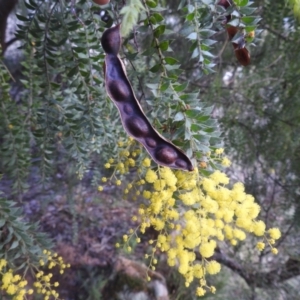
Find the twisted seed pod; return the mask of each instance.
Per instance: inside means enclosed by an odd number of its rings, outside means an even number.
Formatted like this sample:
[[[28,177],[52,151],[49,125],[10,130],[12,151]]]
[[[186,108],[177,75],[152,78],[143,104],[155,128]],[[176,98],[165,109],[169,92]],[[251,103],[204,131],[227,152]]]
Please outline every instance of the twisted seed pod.
[[[102,36],[101,41],[102,46],[106,54],[105,61],[105,84],[107,93],[110,98],[118,109],[121,118],[122,124],[127,133],[143,145],[154,161],[160,165],[166,166],[171,168],[180,169],[188,171],[192,171],[193,167],[192,163],[185,153],[157,132],[149,122],[136,98],[131,85],[127,77],[125,67],[118,55],[121,41],[120,34],[120,24],[105,31]]]

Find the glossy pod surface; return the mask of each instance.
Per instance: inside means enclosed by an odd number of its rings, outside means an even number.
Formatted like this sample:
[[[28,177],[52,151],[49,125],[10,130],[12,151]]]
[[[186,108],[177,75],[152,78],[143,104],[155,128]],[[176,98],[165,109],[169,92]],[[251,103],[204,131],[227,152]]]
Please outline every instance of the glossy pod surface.
[[[121,60],[118,56],[121,40],[119,32],[120,28],[120,24],[116,26],[106,30],[103,34],[101,41],[102,46],[107,55],[105,58],[105,84],[107,93],[118,109],[123,126],[128,134],[141,143],[151,156],[154,161],[160,165],[167,166],[167,167],[189,171],[193,171],[193,166],[189,158],[177,147],[158,133],[149,122],[135,96],[132,88],[126,74],[125,68]]]

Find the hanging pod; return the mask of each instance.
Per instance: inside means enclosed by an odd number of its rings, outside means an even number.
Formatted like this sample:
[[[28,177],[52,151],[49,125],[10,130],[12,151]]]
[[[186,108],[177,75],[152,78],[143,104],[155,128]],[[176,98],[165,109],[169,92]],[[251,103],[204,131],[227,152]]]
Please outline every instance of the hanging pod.
[[[106,54],[104,71],[105,73],[105,86],[108,95],[118,109],[123,126],[128,134],[142,144],[155,162],[160,165],[176,169],[180,169],[188,171],[193,171],[193,167],[192,163],[185,153],[165,138],[154,129],[145,115],[139,103],[136,98],[131,85],[127,77],[125,67],[122,61],[118,56],[121,43],[120,30],[120,24],[106,30],[102,35],[101,42],[103,48]]]
[[[240,37],[238,42],[232,42],[232,43],[234,50],[235,55],[237,59],[241,65],[245,66],[249,65],[251,61],[250,58],[250,54],[247,48],[245,47],[246,43],[245,36],[240,36]],[[227,25],[226,29],[228,36],[230,42],[239,31],[240,29],[237,27],[229,25]],[[224,7],[224,9],[226,9],[232,5],[230,1],[228,0],[220,0],[217,5]],[[226,25],[232,19],[231,15],[227,15],[229,16],[226,16]]]

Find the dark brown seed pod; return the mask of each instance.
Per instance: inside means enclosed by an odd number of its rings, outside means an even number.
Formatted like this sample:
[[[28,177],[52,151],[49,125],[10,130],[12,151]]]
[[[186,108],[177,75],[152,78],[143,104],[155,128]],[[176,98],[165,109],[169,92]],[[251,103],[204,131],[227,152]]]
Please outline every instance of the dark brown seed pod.
[[[146,137],[149,133],[149,127],[147,123],[141,118],[137,116],[132,116],[134,117],[127,118],[127,120],[125,122],[125,126],[127,130],[132,136],[137,138]]]
[[[123,66],[120,60],[117,56],[110,54],[106,56],[105,63],[105,77],[107,91],[109,96],[115,101],[119,102],[123,102],[131,99],[134,97],[131,86],[128,80]]]
[[[110,54],[117,55],[120,49],[121,38],[120,35],[120,24],[116,26],[108,29],[104,32],[101,38],[101,43],[104,50],[107,54]]]
[[[173,164],[177,158],[178,156],[176,151],[170,147],[166,146],[161,148],[160,148],[156,150],[155,154],[155,158],[160,161],[165,163],[166,164]]]
[[[105,84],[107,93],[118,109],[123,126],[129,135],[130,135],[142,144],[156,163],[167,167],[191,171],[193,170],[193,166],[189,158],[178,148],[158,133],[149,122],[135,96],[130,83],[127,77],[125,68],[121,60],[117,55],[120,45],[120,35],[119,33],[120,25],[109,29],[104,32],[101,42],[104,50],[107,54],[105,58],[105,66],[104,70],[105,74]]]
[[[122,81],[113,80],[109,82],[108,87],[107,87],[110,92],[110,93],[115,100],[116,101],[123,101],[129,97],[131,93],[129,92],[131,92],[127,85]]]

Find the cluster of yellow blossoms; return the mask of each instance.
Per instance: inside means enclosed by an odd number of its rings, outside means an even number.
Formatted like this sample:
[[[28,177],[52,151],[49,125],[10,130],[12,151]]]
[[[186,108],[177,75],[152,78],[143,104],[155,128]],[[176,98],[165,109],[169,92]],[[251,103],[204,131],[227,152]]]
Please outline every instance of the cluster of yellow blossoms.
[[[0,278],[2,282],[2,285],[0,285],[0,291],[4,291],[7,294],[13,296],[12,300],[20,300],[27,299],[27,295],[30,295],[34,293],[34,289],[28,289],[26,280],[22,279],[20,275],[14,275],[12,270],[5,271],[8,262],[4,259],[0,259]],[[49,300],[51,296],[54,300],[59,298],[59,293],[53,289],[59,286],[58,282],[51,283],[52,273],[42,271],[36,268],[37,271],[36,276],[36,280],[33,284],[34,288],[36,288],[36,292],[43,295],[43,300]],[[48,250],[44,250],[43,253],[44,257],[40,259],[39,265],[51,269],[56,266],[60,269],[60,274],[63,274],[65,268],[71,267],[70,265],[64,263],[62,257],[57,256],[57,253],[53,253]]]
[[[22,279],[20,275],[15,275],[13,274],[13,270],[9,269],[10,270],[5,271],[7,265],[7,261],[4,259],[0,259],[0,274],[1,282],[0,291],[5,291],[8,295],[12,295],[14,300],[23,300],[26,295],[30,295],[33,294],[33,289],[26,289],[27,281]]]
[[[115,169],[110,177],[111,178],[103,177],[101,179],[102,183],[104,183],[104,184],[113,180],[115,180],[114,182],[117,186],[121,185],[121,180],[117,178],[118,175],[122,175],[128,173],[130,168],[134,167],[136,166],[136,162],[135,160],[140,153],[141,153],[141,149],[136,149],[130,152],[130,148],[135,146],[135,141],[131,138],[129,138],[127,142],[119,141],[117,146],[121,149],[118,153],[118,158],[116,159],[111,158],[103,165],[107,169]],[[98,189],[99,191],[103,191],[103,186],[99,184]]]
[[[51,296],[55,299],[58,299],[59,295],[58,292],[53,289],[54,288],[59,286],[58,282],[51,283],[51,279],[53,276],[53,274],[49,272],[39,271],[36,275],[36,280],[33,285],[36,289],[37,294],[43,294],[44,296],[44,300],[49,300]],[[60,255],[59,257],[57,253],[52,253],[52,252],[48,250],[44,250],[43,253],[45,256],[44,258],[40,259],[39,263],[41,267],[46,267],[50,270],[54,268],[54,267],[58,267],[60,271],[58,273],[63,274],[65,269],[70,267],[70,264],[65,264],[62,257]]]
[[[272,253],[277,254],[277,249],[273,247],[275,240],[279,239],[281,234],[278,228],[271,228],[266,233],[266,226],[264,222],[256,219],[260,211],[260,207],[255,201],[253,196],[246,194],[242,183],[235,183],[231,190],[226,187],[229,183],[229,178],[220,171],[214,171],[209,177],[203,177],[196,168],[193,172],[185,172],[162,167],[151,168],[151,162],[150,158],[145,158],[142,162],[139,172],[139,179],[126,187],[125,194],[134,186],[137,195],[142,195],[146,200],[139,208],[138,212],[139,216],[133,216],[132,221],[140,220],[136,230],[130,230],[130,237],[124,234],[123,239],[126,244],[134,235],[139,243],[138,230],[144,234],[146,229],[151,226],[159,233],[156,241],[148,241],[153,246],[150,265],[154,271],[156,262],[155,255],[156,251],[166,252],[169,266],[177,266],[179,272],[184,276],[187,287],[195,278],[200,283],[196,291],[197,296],[203,296],[209,289],[213,294],[216,289],[212,286],[208,286],[205,279],[206,274],[217,274],[222,267],[213,257],[218,242],[226,240],[233,245],[237,245],[239,241],[245,240],[247,232],[264,238],[271,247]],[[265,242],[259,242],[256,249],[263,250],[265,246]],[[222,165],[230,165],[230,161],[226,158],[221,158]],[[217,149],[215,154],[221,156],[223,149]],[[127,245],[127,251],[132,249]]]

